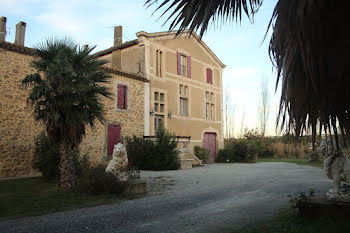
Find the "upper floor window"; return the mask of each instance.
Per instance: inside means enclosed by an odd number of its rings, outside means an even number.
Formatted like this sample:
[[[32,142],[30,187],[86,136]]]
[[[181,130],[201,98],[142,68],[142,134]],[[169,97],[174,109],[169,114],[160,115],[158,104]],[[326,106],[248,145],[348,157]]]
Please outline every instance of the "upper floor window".
[[[206,82],[209,84],[213,84],[212,70],[209,68],[207,68],[206,71]]]
[[[190,78],[191,78],[191,57],[186,55],[182,53],[177,52],[177,74],[179,75],[186,76]]]
[[[156,76],[161,77],[163,76],[162,65],[163,54],[161,50],[156,50]]]
[[[205,97],[206,107],[205,105],[206,110],[205,115],[206,119],[215,119],[215,104],[214,93],[206,91],[205,93]]]
[[[182,85],[181,84],[179,88],[180,98],[180,115],[184,116],[188,116],[188,109],[189,95],[188,86]]]
[[[117,87],[117,108],[120,109],[127,109],[128,105],[128,87],[126,85],[118,84]]]

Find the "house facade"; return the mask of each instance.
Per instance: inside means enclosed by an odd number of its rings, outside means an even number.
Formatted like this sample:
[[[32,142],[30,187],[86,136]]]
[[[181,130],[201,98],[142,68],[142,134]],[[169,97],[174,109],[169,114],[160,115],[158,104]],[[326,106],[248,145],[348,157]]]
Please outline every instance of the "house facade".
[[[214,162],[216,153],[223,146],[222,101],[223,97],[222,80],[222,73],[225,66],[208,47],[195,33],[190,36],[186,33],[175,38],[176,32],[164,32],[156,33],[138,32],[136,40],[122,43],[122,27],[115,27],[114,46],[108,49],[99,52],[95,55],[110,62],[107,66],[144,76],[149,82],[145,89],[144,118],[145,126],[143,135],[150,136],[154,135],[157,128],[162,123],[168,131],[178,136],[191,136],[188,148],[192,150],[195,145],[204,147],[212,152],[208,162]]]
[[[27,75],[35,72],[30,65],[33,60],[33,49],[24,46],[24,40],[26,23],[20,21],[16,27],[16,39],[14,43],[6,42],[4,36],[0,36],[0,150],[0,177],[4,177],[28,175],[35,173],[31,165],[34,146],[34,138],[46,128],[39,123],[35,122],[32,113],[33,109],[26,101],[30,89],[25,89],[20,85],[23,78]],[[114,143],[119,142],[122,137],[136,135],[141,137],[144,133],[144,94],[145,86],[149,85],[149,80],[141,76],[106,67],[105,69],[112,77],[110,81],[107,85],[114,94],[113,99],[101,98],[101,100],[104,104],[106,122],[103,124],[97,121],[93,130],[87,127],[86,135],[80,146],[81,154],[88,153],[90,158],[93,162],[97,162],[108,159],[112,152]],[[6,21],[6,17],[0,17],[0,30],[5,36]]]
[[[191,136],[190,142],[188,146],[191,151],[195,145],[203,146],[212,152],[208,162],[213,162],[217,151],[223,147],[222,112],[222,71],[225,66],[195,33],[189,37],[184,34],[174,40],[175,32],[148,33],[144,32],[137,33],[137,39],[122,43],[122,27],[115,27],[114,47],[98,52],[93,55],[109,62],[104,69],[111,74],[112,78],[107,85],[114,94],[112,99],[102,98],[105,108],[105,123],[96,122],[95,129],[87,128],[86,134],[80,146],[80,150],[82,154],[88,153],[90,158],[94,162],[109,160],[115,144],[123,141],[124,136],[152,136],[161,123],[166,129],[177,136]],[[0,177],[29,175],[34,173],[31,164],[35,138],[45,127],[34,121],[32,113],[32,107],[26,102],[29,91],[20,85],[22,79],[27,75],[35,72],[30,65],[33,60],[33,48],[24,47],[26,22],[19,22],[16,26],[15,43],[5,42],[6,28],[6,18],[1,16],[0,21],[0,171]],[[192,159],[195,165],[199,160]]]

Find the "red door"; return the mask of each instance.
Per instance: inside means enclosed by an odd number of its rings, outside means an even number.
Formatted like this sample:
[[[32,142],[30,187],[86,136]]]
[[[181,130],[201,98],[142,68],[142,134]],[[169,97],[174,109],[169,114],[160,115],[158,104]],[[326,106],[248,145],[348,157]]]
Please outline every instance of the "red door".
[[[120,125],[108,125],[108,140],[107,153],[108,155],[112,155],[114,147],[114,145],[119,143],[120,141],[121,136],[120,133],[121,128]]]
[[[209,163],[213,163],[215,162],[216,154],[216,134],[214,133],[205,133],[204,136],[204,147],[205,149],[210,151],[209,156],[209,157],[206,162]]]

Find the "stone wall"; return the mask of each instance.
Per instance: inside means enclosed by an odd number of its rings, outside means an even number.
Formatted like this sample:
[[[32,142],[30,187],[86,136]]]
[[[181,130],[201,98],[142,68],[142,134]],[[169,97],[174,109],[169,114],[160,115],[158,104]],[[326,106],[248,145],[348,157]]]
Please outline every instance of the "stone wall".
[[[20,87],[20,82],[27,74],[35,72],[30,67],[30,63],[33,58],[32,56],[6,50],[0,48],[0,136],[0,177],[28,175],[34,172],[31,168],[32,150],[33,150],[34,138],[43,128],[39,126],[39,124],[35,122],[32,113],[31,106],[26,103],[28,91]]]
[[[142,136],[144,132],[144,82],[120,76],[113,75],[113,78],[109,84],[110,89],[116,94],[117,92],[117,84],[128,85],[128,108],[125,110],[118,109],[116,105],[116,97],[111,100],[104,98],[103,102],[106,108],[105,113],[106,122],[104,125],[97,121],[96,127],[92,130],[88,128],[86,136],[80,147],[81,153],[88,153],[91,160],[97,162],[106,159],[107,147],[107,130],[108,124],[121,124],[121,133],[122,137],[130,136],[134,135],[138,136]]]
[[[34,121],[32,113],[32,107],[25,102],[29,92],[20,86],[21,80],[28,74],[35,72],[35,69],[30,68],[30,64],[33,59],[32,55],[26,55],[30,49],[26,48],[22,51],[23,48],[17,48],[6,42],[5,50],[0,46],[0,147],[0,177],[6,177],[28,175],[35,173],[31,166],[32,155],[34,146],[34,138],[45,128]],[[122,74],[112,74],[113,78],[109,84],[108,84],[116,94],[116,84],[121,83],[128,85],[129,93],[129,107],[126,111],[117,109],[115,99],[111,100],[103,98],[105,106],[105,117],[108,123],[119,123],[122,127],[121,131],[123,136],[130,136],[134,135],[142,136],[144,129],[144,81],[131,78],[130,77],[134,75]],[[82,143],[80,149],[82,153],[88,153],[92,161],[100,161],[105,154],[106,146],[106,126],[97,121],[95,129],[87,128],[87,134]]]

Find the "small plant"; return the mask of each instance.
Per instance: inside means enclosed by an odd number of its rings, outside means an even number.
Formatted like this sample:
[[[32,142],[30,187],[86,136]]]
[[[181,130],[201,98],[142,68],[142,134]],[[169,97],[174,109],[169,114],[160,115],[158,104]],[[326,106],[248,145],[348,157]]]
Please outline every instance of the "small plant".
[[[198,158],[204,162],[208,159],[209,155],[210,152],[204,148],[196,145],[194,148],[194,153]]]

